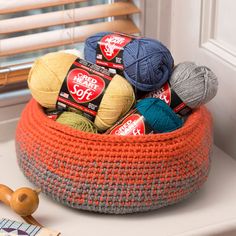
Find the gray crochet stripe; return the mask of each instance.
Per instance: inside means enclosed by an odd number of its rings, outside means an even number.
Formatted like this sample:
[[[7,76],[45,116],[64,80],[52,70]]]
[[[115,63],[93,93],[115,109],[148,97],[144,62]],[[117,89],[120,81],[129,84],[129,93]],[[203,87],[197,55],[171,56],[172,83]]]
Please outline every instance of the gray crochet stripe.
[[[58,175],[49,171],[46,166],[38,162],[32,157],[29,158],[20,148],[18,144],[16,145],[18,161],[19,165],[28,179],[41,188],[43,192],[57,201],[63,204],[74,208],[104,213],[117,214],[123,214],[153,210],[175,203],[188,197],[193,193],[197,191],[201,185],[205,182],[209,169],[204,167],[194,176],[186,180],[180,180],[178,181],[174,180],[167,183],[160,189],[157,189],[157,185],[160,184],[160,180],[155,179],[150,189],[146,190],[145,185],[138,185],[132,184],[124,185],[111,183],[102,185],[94,182],[76,182]],[[186,192],[185,196],[179,195],[171,200],[168,200],[168,195],[171,194],[177,194],[185,190]],[[84,202],[80,204],[76,201],[76,197],[79,198],[82,194],[87,196]],[[125,206],[123,205],[128,202],[132,204]],[[167,195],[163,195],[163,191],[169,193]],[[99,204],[94,204],[97,200]],[[147,199],[150,203],[147,205]],[[71,201],[67,199],[71,197]]]

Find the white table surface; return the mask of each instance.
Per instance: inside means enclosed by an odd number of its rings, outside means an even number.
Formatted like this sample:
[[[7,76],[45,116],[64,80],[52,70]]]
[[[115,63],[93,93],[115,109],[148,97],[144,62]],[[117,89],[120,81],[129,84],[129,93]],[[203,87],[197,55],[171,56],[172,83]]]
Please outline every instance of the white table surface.
[[[182,236],[199,236],[218,235],[231,236],[236,235],[236,161],[227,155],[217,147],[214,147],[212,165],[209,178],[207,182],[200,191],[189,199],[175,205],[160,209],[152,212],[121,216],[107,215],[76,210],[58,204],[42,194],[40,196],[40,204],[38,209],[34,216],[39,222],[49,228],[59,231],[65,236],[79,235],[84,236],[141,236],[150,235],[171,236],[175,235]],[[0,183],[5,184],[14,189],[24,186],[32,186],[19,170],[16,160],[14,140],[3,143],[0,143]],[[15,220],[23,221],[7,207],[0,203],[0,218],[7,218]]]

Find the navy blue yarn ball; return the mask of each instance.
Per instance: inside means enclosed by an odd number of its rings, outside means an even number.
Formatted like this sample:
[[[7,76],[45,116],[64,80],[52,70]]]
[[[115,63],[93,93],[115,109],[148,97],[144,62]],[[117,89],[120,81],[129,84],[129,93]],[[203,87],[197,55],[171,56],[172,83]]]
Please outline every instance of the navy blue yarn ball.
[[[134,86],[139,90],[144,91],[152,91],[161,87],[169,78],[171,74],[174,65],[174,61],[170,52],[162,43],[157,40],[146,38],[137,38],[132,41],[128,44],[125,47],[123,54],[124,71],[123,72],[126,79]],[[84,51],[85,59],[93,63],[96,63],[96,52],[98,41],[104,36],[113,32],[101,32],[88,38],[85,42],[85,46]]]
[[[140,100],[136,105],[137,110],[143,115],[146,121],[153,130],[157,133],[171,132],[179,128],[183,125],[183,120],[176,114],[174,112],[165,102],[157,98],[147,98]]]

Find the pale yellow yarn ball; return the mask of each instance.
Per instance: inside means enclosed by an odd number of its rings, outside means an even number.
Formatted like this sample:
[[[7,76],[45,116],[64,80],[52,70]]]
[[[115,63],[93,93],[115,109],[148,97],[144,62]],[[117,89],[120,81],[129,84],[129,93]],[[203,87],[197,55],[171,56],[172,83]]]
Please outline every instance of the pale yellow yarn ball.
[[[62,52],[58,52],[54,53],[50,53],[36,60],[29,74],[28,81],[28,85],[35,100],[39,103],[44,107],[51,108],[55,107],[58,95],[62,84],[68,71],[73,63],[77,57],[71,54]],[[129,111],[135,101],[135,97],[133,89],[129,82],[119,75],[115,75],[109,84],[106,90],[99,106],[97,114],[94,122],[99,131],[104,131],[109,128],[122,116]]]
[[[94,122],[96,126],[97,126],[99,131],[103,131],[109,128],[120,118],[126,113],[130,110],[135,101],[135,97],[134,92],[132,86],[128,83],[126,79],[119,75],[115,75],[109,84],[103,97],[98,110],[97,115]]]
[[[59,91],[67,73],[72,64],[76,60],[77,56],[69,53],[61,52],[53,52],[55,53],[50,53],[43,56],[35,60],[35,61],[30,71],[28,78],[28,85],[32,95],[34,99],[44,107],[49,108],[55,108],[55,106]]]

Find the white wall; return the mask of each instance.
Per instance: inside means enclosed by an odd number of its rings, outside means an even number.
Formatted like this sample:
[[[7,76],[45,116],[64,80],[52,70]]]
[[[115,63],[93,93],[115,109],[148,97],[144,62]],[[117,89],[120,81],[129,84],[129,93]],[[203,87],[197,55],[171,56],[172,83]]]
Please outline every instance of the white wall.
[[[176,63],[188,60],[194,61],[198,64],[206,65],[214,71],[218,78],[219,82],[219,89],[216,97],[207,105],[212,113],[214,120],[214,125],[215,143],[222,149],[236,159],[236,71],[236,1],[232,0],[173,0],[172,5],[170,43],[172,52]]]
[[[188,60],[196,62],[198,64],[205,65],[212,69],[219,79],[219,89],[217,95],[207,106],[213,115],[214,121],[214,132],[215,144],[236,159],[236,91],[235,93],[236,84],[236,1],[234,0],[146,0],[145,33],[146,36],[158,39],[164,43],[170,49],[175,60],[175,64]]]

